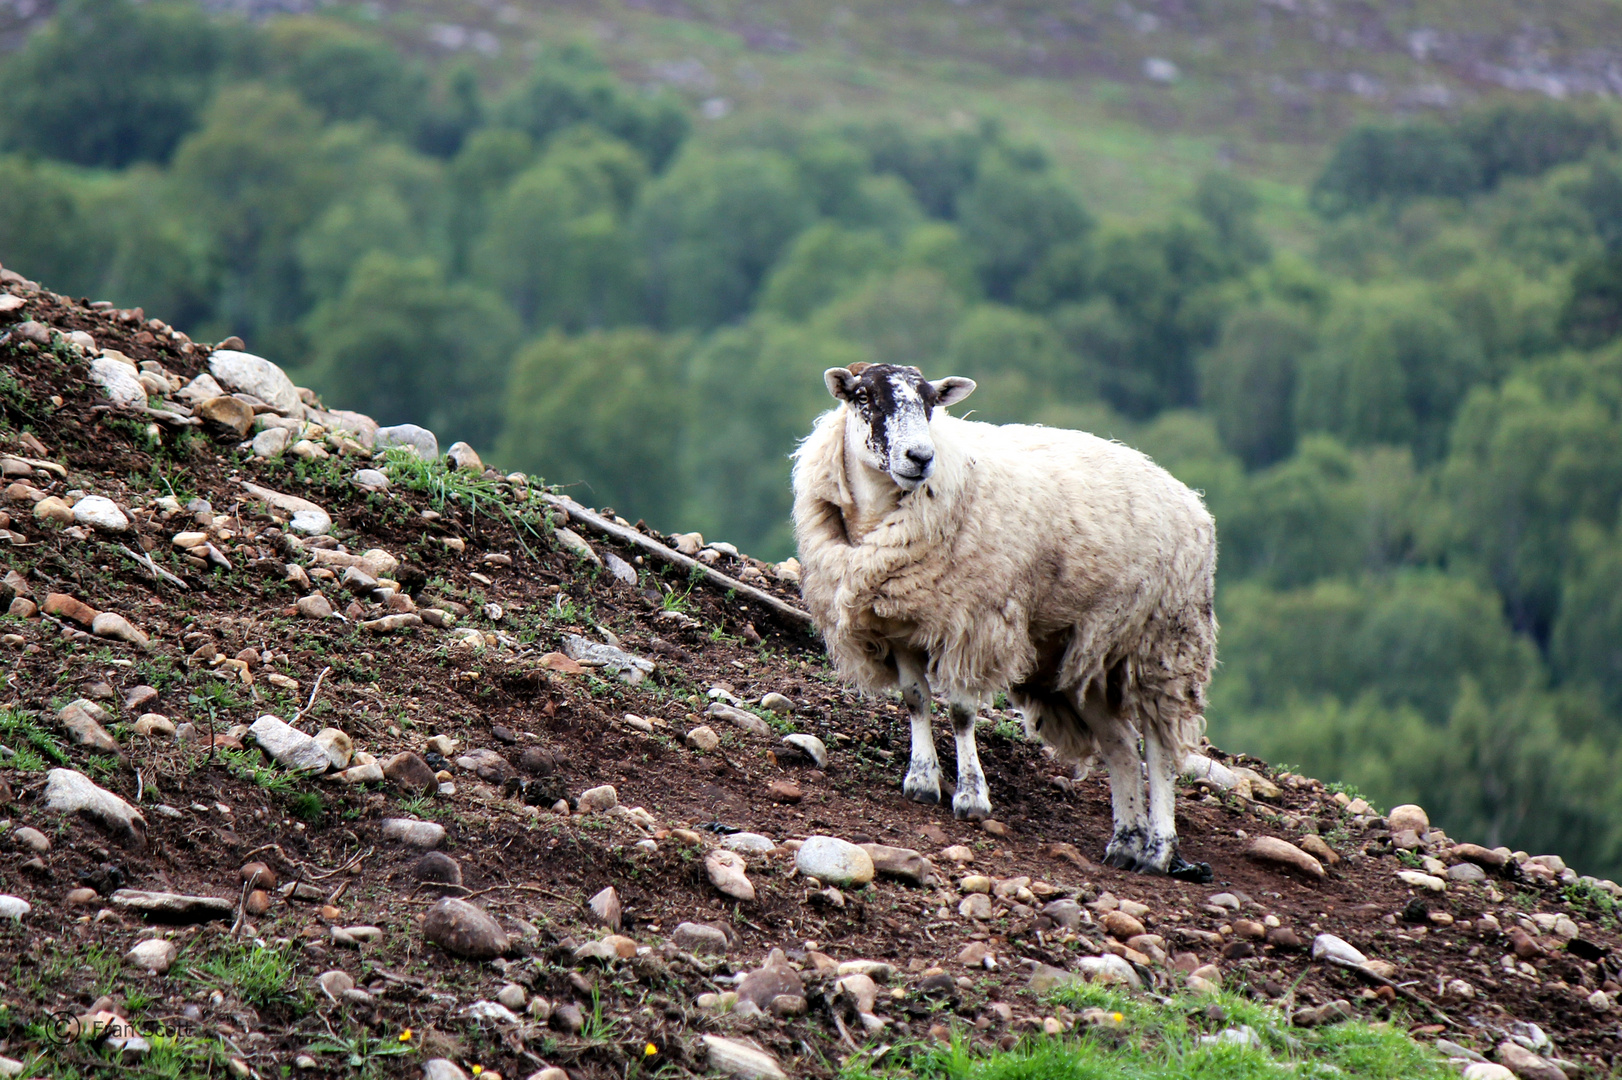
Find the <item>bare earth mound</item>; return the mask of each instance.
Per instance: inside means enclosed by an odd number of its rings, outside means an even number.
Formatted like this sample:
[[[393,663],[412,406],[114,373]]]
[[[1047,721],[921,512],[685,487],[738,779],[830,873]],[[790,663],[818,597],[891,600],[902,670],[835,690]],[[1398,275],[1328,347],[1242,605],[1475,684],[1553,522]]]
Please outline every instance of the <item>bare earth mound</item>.
[[[564,517],[525,480],[382,449],[363,420],[199,385],[211,354],[136,313],[89,309],[6,273],[0,305],[0,576],[0,817],[0,1052],[8,1075],[91,1075],[115,1062],[179,1056],[182,1074],[428,1073],[624,1077],[629,1069],[829,1076],[865,1047],[883,1067],[902,1067],[915,1045],[954,1036],[989,1051],[1026,1035],[1108,1023],[1055,1004],[1045,991],[1070,978],[1116,979],[1180,999],[1200,1031],[1222,1032],[1226,1018],[1198,996],[1219,986],[1273,1004],[1303,1029],[1351,1017],[1392,1023],[1461,1060],[1476,1052],[1525,1076],[1608,1072],[1619,1047],[1617,888],[1525,854],[1460,847],[1413,814],[1389,819],[1318,782],[1210,751],[1217,766],[1182,789],[1177,823],[1186,856],[1216,868],[1210,887],[1139,877],[1093,864],[1110,829],[1105,777],[1075,781],[993,709],[981,745],[997,820],[976,825],[902,799],[906,714],[837,687],[804,623],[571,521],[590,553],[559,533]],[[708,547],[700,560],[795,605],[792,571]],[[103,384],[139,386],[151,403],[115,406],[90,371],[98,351]]]

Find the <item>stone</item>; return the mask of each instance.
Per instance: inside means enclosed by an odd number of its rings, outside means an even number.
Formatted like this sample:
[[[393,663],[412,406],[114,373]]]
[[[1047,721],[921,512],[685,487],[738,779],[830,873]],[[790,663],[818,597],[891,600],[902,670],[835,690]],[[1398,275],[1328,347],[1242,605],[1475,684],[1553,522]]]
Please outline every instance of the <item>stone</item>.
[[[405,751],[389,757],[381,766],[383,775],[391,784],[409,793],[423,795],[435,793],[439,782],[435,772],[422,757],[413,752]]]
[[[493,918],[474,905],[459,899],[447,897],[440,900],[430,908],[423,922],[423,938],[458,956],[479,960],[492,959],[507,952],[512,946],[507,934]]]
[[[94,820],[111,832],[125,844],[138,849],[145,846],[146,822],[138,810],[120,797],[101,788],[83,774],[71,769],[55,768],[48,773],[45,795],[45,807],[56,812],[81,814]]]
[[[430,850],[419,859],[412,868],[411,875],[415,880],[429,884],[458,887],[463,885],[463,875],[457,860],[443,852]]]
[[[437,438],[431,431],[414,424],[403,424],[377,428],[372,446],[376,450],[383,450],[393,447],[403,447],[411,450],[424,461],[434,461],[440,456]]]
[[[756,897],[755,888],[746,875],[747,864],[742,855],[726,848],[716,848],[707,853],[704,860],[705,869],[711,883],[724,895],[746,902],[753,902]]]
[[[716,1035],[706,1034],[700,1038],[707,1051],[709,1068],[737,1080],[787,1080],[787,1076],[773,1055],[748,1042]]]
[[[45,854],[51,850],[50,840],[40,831],[31,827],[24,826],[17,829],[13,835],[17,843],[27,850],[37,854]]]
[[[622,926],[622,905],[615,889],[609,885],[588,900],[587,906],[593,918],[601,924],[617,932]]]
[[[130,529],[130,520],[112,499],[97,495],[89,495],[73,503],[73,516],[76,523],[104,532],[115,533],[124,533]]]
[[[579,813],[596,813],[611,810],[618,806],[619,802],[616,789],[611,785],[601,785],[582,792],[577,801],[576,808]]]
[[[37,501],[33,507],[33,517],[43,523],[64,526],[71,525],[74,521],[72,509],[62,500],[54,496],[48,496]]]
[[[68,619],[87,628],[91,627],[98,612],[75,598],[66,594],[56,593],[48,593],[43,605],[45,614]]]
[[[148,405],[148,394],[136,371],[128,365],[108,357],[102,357],[90,361],[91,378],[115,406],[128,409],[142,409]]]
[[[609,572],[618,580],[623,583],[634,587],[639,584],[639,577],[635,568],[617,555],[611,552],[603,552],[602,558]]]
[[[718,701],[710,704],[707,711],[711,717],[724,720],[736,727],[758,737],[769,737],[773,732],[764,720],[754,714]]]
[[[332,519],[323,508],[308,500],[240,480],[240,482],[249,495],[266,503],[274,508],[290,515],[289,527],[296,532],[314,536],[327,534],[332,527]]]
[[[688,746],[703,753],[707,753],[716,749],[720,741],[719,737],[713,729],[706,725],[701,725],[689,731],[684,738]]]
[[[382,491],[387,491],[391,485],[386,473],[370,468],[357,470],[351,477],[352,481],[361,488]]]
[[[1462,862],[1449,867],[1446,872],[1446,879],[1450,881],[1468,884],[1475,884],[1483,882],[1487,879],[1486,871],[1479,865],[1473,862]]]
[[[1463,1080],[1516,1080],[1516,1074],[1506,1067],[1497,1063],[1481,1061],[1483,1062],[1473,1062],[1466,1066],[1462,1074]]]
[[[224,395],[203,401],[197,406],[194,414],[223,437],[241,440],[246,438],[253,427],[254,417],[253,407],[235,396]]]
[[[258,718],[248,729],[254,740],[265,753],[284,767],[300,772],[326,772],[333,764],[327,750],[315,738],[300,731],[275,716],[267,714]]]
[[[940,856],[948,861],[963,864],[972,863],[974,859],[973,851],[965,845],[952,845],[942,848]]]
[[[819,769],[826,769],[828,762],[828,752],[824,743],[814,735],[796,733],[785,736],[781,741],[784,746],[804,755]]]
[[[563,549],[572,553],[578,557],[598,565],[602,565],[602,561],[590,544],[570,529],[560,527],[555,530],[555,537]]]
[[[1307,834],[1302,837],[1297,846],[1326,866],[1335,866],[1342,860],[1339,855],[1321,836],[1314,834]]]
[[[484,465],[477,452],[466,442],[458,441],[450,446],[445,455],[448,464],[454,469],[479,473],[484,472]]]
[[[1074,899],[1062,898],[1050,902],[1041,909],[1041,913],[1058,926],[1065,929],[1076,930],[1083,924],[1081,905]]]
[[[726,954],[729,944],[726,934],[713,926],[685,921],[676,926],[669,939],[677,948],[698,955],[711,955],[722,956]]]
[[[32,907],[30,903],[22,898],[7,894],[0,894],[0,918],[7,918],[19,922],[31,912]]]
[[[468,1080],[466,1073],[459,1067],[447,1059],[443,1058],[432,1058],[423,1062],[422,1069],[422,1080]]]
[[[1499,1063],[1507,1067],[1520,1080],[1566,1080],[1566,1073],[1553,1063],[1512,1041],[1506,1040],[1498,1045],[1495,1052]]]
[[[313,593],[299,599],[296,603],[296,610],[300,616],[313,619],[327,619],[333,616],[334,610],[325,596],[319,593]]]
[[[1100,923],[1106,931],[1119,940],[1123,941],[1147,933],[1144,925],[1137,919],[1121,911],[1117,910],[1104,913]]]
[[[1290,843],[1281,839],[1263,836],[1255,838],[1246,850],[1245,855],[1255,861],[1294,870],[1310,878],[1321,879],[1326,876],[1326,871],[1318,859]]]
[[[340,729],[329,727],[323,729],[314,736],[315,740],[326,752],[333,768],[342,769],[348,766],[354,752],[353,743],[349,736]]]
[[[1313,959],[1355,965],[1361,965],[1367,962],[1368,958],[1351,944],[1336,936],[1326,933],[1320,933],[1314,938],[1311,954]]]
[[[722,837],[719,842],[721,846],[739,852],[769,853],[776,850],[777,844],[771,838],[758,833],[741,832]]]
[[[1411,830],[1422,837],[1431,828],[1428,816],[1423,807],[1413,804],[1404,804],[1392,808],[1387,815],[1387,826],[1393,834],[1407,830]]]
[[[99,900],[99,894],[92,888],[80,887],[69,891],[64,898],[64,903],[71,907],[93,905]]]
[[[437,848],[445,840],[446,832],[443,826],[437,823],[401,818],[389,818],[382,821],[382,838],[386,841],[400,842],[412,847],[427,849]]]
[[[282,415],[303,418],[303,406],[296,387],[279,366],[260,357],[241,351],[226,349],[217,349],[210,355],[208,372],[217,383],[225,389],[250,395],[260,400]]]
[[[763,1010],[773,998],[781,995],[804,996],[804,984],[799,974],[788,963],[781,952],[774,949],[761,968],[748,973],[736,986],[739,1002],[748,1002]]]
[[[515,774],[512,765],[498,753],[487,748],[478,748],[457,758],[454,762],[461,768],[474,773],[487,782],[494,784],[503,784]]]
[[[935,874],[935,869],[931,861],[915,850],[871,843],[859,845],[871,860],[876,874],[901,880],[920,886],[927,884]]]
[[[823,883],[843,887],[853,887],[865,885],[873,880],[875,869],[873,861],[866,851],[856,845],[835,837],[818,835],[807,838],[795,854],[796,869],[803,875],[815,878]]]
[[[292,441],[292,433],[285,428],[275,427],[268,427],[256,434],[251,443],[251,451],[254,456],[265,459],[277,457],[285,452]]]
[[[111,612],[100,612],[92,621],[92,632],[98,637],[122,641],[143,650],[150,648],[148,637],[121,615]]]
[[[126,960],[133,966],[157,975],[167,974],[177,954],[176,946],[170,941],[158,938],[143,941],[134,946],[126,955]]]
[[[58,715],[58,722],[72,737],[76,744],[97,750],[117,754],[120,745],[105,730],[96,717],[102,714],[102,709],[85,699],[77,699],[62,708]]]
[[[586,668],[599,668],[632,685],[637,685],[655,672],[654,662],[633,655],[606,643],[596,642],[579,635],[566,635],[563,649],[568,656]]]
[[[1508,850],[1499,850],[1487,849],[1479,845],[1471,844],[1458,844],[1451,847],[1450,854],[1453,858],[1464,860],[1492,870],[1501,869],[1509,862]]]
[[[118,889],[108,898],[112,905],[135,911],[153,919],[178,922],[200,922],[234,917],[237,905],[234,899],[144,890]]]
[[[1441,878],[1418,871],[1406,870],[1397,872],[1397,877],[1409,886],[1435,892],[1446,892],[1446,883]]]
[[[803,799],[803,791],[798,785],[788,780],[778,779],[772,781],[768,784],[767,795],[775,802],[786,804],[797,804]]]
[[[989,896],[983,893],[972,893],[963,899],[958,906],[959,915],[969,919],[980,920],[989,920],[994,915],[993,906]]]

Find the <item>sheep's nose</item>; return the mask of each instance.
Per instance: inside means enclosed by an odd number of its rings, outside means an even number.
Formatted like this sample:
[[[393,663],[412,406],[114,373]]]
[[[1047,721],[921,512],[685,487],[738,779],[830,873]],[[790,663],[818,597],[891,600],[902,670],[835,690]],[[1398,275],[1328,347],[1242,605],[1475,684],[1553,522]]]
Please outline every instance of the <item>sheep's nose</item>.
[[[921,447],[908,449],[905,456],[921,470],[927,468],[934,458],[933,448]]]

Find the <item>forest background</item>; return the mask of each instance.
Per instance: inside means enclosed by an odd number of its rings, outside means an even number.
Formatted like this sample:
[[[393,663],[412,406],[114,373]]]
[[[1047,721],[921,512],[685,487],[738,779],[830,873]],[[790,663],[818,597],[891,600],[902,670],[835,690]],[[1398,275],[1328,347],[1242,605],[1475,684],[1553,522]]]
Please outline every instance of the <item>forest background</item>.
[[[59,291],[143,308],[204,340],[235,334],[337,403],[391,422],[415,422],[668,531],[695,529],[766,558],[791,554],[787,453],[827,402],[821,370],[867,359],[978,379],[972,416],[1083,428],[1137,445],[1204,494],[1220,525],[1222,657],[1208,716],[1213,740],[1356,786],[1381,802],[1421,801],[1453,836],[1564,855],[1586,873],[1622,874],[1622,171],[1613,59],[1561,42],[1622,41],[1616,4],[1547,3],[1530,54],[1515,4],[1402,5],[1403,26],[1293,1],[1146,4],[802,5],[478,7],[464,11],[332,5],[316,14],[75,0],[52,12],[15,0],[0,38],[0,261]]]

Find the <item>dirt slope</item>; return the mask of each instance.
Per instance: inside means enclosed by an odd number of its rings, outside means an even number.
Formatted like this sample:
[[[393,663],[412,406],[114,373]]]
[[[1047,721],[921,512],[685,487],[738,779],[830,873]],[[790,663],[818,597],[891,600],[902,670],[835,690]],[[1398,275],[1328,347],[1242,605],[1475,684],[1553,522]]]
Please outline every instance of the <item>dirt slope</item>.
[[[0,922],[0,1056],[28,1063],[28,1075],[94,1075],[119,1053],[116,1040],[63,1042],[63,1024],[101,1009],[193,1072],[417,1075],[430,1057],[514,1078],[555,1066],[575,1077],[624,1076],[632,1066],[701,1073],[722,1057],[703,1035],[753,1040],[793,1076],[831,1075],[860,1045],[901,1047],[955,1030],[988,1049],[1034,1027],[1080,1023],[1026,985],[1109,952],[1129,960],[1131,977],[1162,992],[1180,992],[1193,969],[1314,1023],[1331,1003],[1485,1055],[1533,1022],[1551,1039],[1536,1065],[1608,1074],[1619,1047],[1616,888],[1513,853],[1460,852],[1440,833],[1406,835],[1361,803],[1251,760],[1237,787],[1190,781],[1178,808],[1186,855],[1216,868],[1209,887],[1141,877],[1094,865],[1110,825],[1104,776],[1074,781],[997,710],[986,711],[981,749],[998,821],[974,825],[901,798],[907,723],[897,707],[842,691],[804,626],[574,524],[601,559],[616,554],[639,574],[635,586],[561,545],[526,482],[393,460],[388,491],[358,487],[354,472],[386,463],[334,436],[323,458],[258,458],[163,403],[164,419],[108,403],[69,332],[179,377],[148,382],[167,393],[206,370],[210,353],[133,312],[94,311],[4,272],[0,307],[0,451],[8,485],[0,511],[0,633],[0,896],[26,900],[27,914]],[[392,780],[304,776],[268,762],[245,727],[269,713],[311,734],[331,726],[381,763],[410,750],[444,773],[421,795]],[[819,834],[916,850],[933,864],[927,885],[883,876],[866,887],[833,888],[796,874],[795,841]],[[496,960],[466,959],[426,940],[422,922],[446,892],[495,916],[511,942]],[[49,769],[72,768],[140,809],[145,829],[127,836],[46,806]],[[737,829],[766,835],[779,846],[745,854],[754,900],[728,899],[709,882],[705,855]],[[798,972],[765,1011],[723,1012],[737,974],[759,970],[774,949]],[[124,533],[40,520],[42,497],[106,496],[131,522]],[[152,924],[126,904],[129,889],[222,898],[220,917]],[[636,685],[565,657],[571,636],[614,641],[656,667]],[[333,520],[328,538],[302,536],[243,481],[316,502]],[[1250,857],[1254,837],[1296,840],[1330,862],[1322,879]],[[630,958],[605,960],[577,951],[607,934],[586,901],[612,886]],[[442,888],[448,862],[385,834],[385,819],[436,823],[461,885]],[[1311,958],[1315,935],[1332,933],[1386,966],[1358,972]],[[55,594],[125,618],[149,645],[94,634]],[[1438,891],[1397,877],[1473,860],[1505,865]],[[177,947],[168,975],[145,974],[123,958],[138,940],[156,935]],[[795,601],[773,566],[711,553],[718,567]],[[856,959],[882,962],[873,1002],[832,967]],[[779,738],[792,729],[827,745],[827,767],[796,759]],[[83,730],[100,705],[106,750],[79,744],[64,718]],[[620,810],[581,813],[581,794],[612,784]],[[251,897],[238,868],[262,862],[276,884]],[[710,709],[730,699],[767,732],[753,734]],[[379,551],[361,570],[384,582],[343,581],[349,554]],[[676,927],[704,923],[725,934],[724,957],[698,951],[717,936]],[[307,618],[297,601],[320,594],[336,614]],[[703,723],[720,738],[708,752],[685,741]],[[794,704],[781,716],[757,704],[772,692]],[[156,582],[138,554],[174,577]]]

